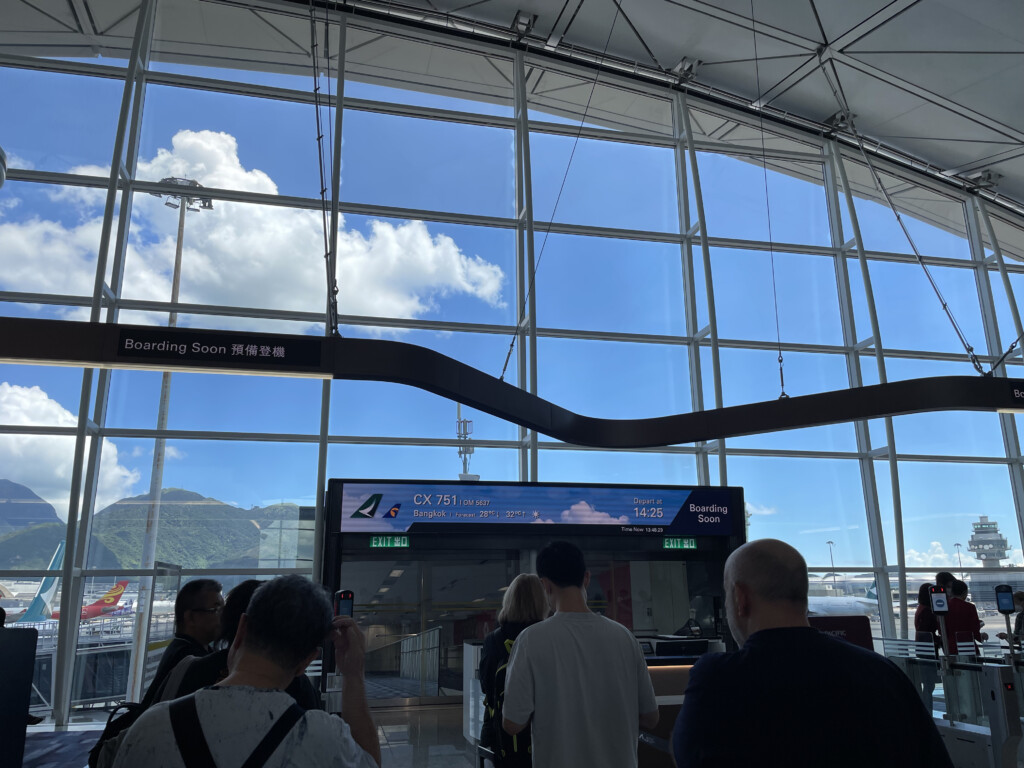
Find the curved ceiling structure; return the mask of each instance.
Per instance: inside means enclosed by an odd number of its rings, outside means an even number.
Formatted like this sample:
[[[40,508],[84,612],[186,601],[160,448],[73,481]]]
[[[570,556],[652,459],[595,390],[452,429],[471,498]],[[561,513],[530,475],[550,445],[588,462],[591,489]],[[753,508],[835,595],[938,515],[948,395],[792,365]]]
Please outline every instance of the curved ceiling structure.
[[[684,88],[749,112],[854,141],[847,122],[833,119],[848,106],[858,132],[868,139],[869,150],[888,154],[962,187],[982,190],[985,196],[1024,212],[1024,4],[994,0],[977,0],[969,6],[949,0],[713,0],[403,0],[350,0],[316,5],[415,24],[601,66],[604,70]],[[181,4],[180,13],[165,13],[153,56],[239,68],[309,72],[310,58],[306,0],[211,0],[202,4]],[[34,56],[127,58],[139,0],[22,0],[5,8],[0,50]],[[427,78],[484,93],[494,87],[485,71],[468,73],[438,57]],[[362,78],[404,76],[403,61],[361,39],[349,45],[367,46]],[[567,116],[579,117],[589,96],[588,83],[570,87],[557,85],[557,100]],[[741,140],[744,127],[711,118],[693,129],[713,139]],[[235,12],[225,24],[226,5],[250,9],[250,24],[240,24]],[[537,78],[530,97],[538,99],[551,84]],[[293,8],[295,30],[287,17],[260,12]],[[602,106],[598,98],[592,108],[599,123]],[[415,82],[416,88],[429,89],[430,82]]]

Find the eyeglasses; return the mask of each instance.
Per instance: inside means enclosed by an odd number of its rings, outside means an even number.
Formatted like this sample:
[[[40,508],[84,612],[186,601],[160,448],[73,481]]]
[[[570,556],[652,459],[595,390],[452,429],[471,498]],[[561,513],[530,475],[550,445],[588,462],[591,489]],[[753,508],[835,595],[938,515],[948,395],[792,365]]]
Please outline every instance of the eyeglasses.
[[[211,608],[195,608],[189,609],[196,612],[213,613],[222,613],[224,606],[216,606]]]

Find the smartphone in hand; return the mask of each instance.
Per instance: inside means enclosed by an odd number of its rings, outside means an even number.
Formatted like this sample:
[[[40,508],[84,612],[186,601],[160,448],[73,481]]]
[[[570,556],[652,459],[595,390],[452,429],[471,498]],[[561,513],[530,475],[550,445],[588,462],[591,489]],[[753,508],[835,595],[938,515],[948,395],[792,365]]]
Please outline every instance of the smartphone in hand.
[[[340,590],[335,593],[334,598],[334,610],[335,616],[347,616],[352,617],[354,610],[354,593],[350,590]]]

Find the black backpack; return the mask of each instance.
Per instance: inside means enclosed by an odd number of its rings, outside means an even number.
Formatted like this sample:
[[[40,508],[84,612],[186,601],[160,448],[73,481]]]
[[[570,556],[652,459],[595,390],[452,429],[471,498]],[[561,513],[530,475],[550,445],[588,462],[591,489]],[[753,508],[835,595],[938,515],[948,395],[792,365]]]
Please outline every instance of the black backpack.
[[[123,735],[139,718],[146,709],[141,703],[122,702],[110,713],[105,727],[96,743],[89,752],[88,761],[89,768],[104,768],[111,765]]]
[[[487,709],[487,718],[491,725],[492,737],[490,747],[495,754],[495,761],[497,768],[515,768],[532,766],[532,742],[530,725],[514,736],[507,733],[502,726],[507,666],[514,639],[505,639],[504,646],[506,655],[504,663],[497,667],[494,683],[494,702],[485,702]]]

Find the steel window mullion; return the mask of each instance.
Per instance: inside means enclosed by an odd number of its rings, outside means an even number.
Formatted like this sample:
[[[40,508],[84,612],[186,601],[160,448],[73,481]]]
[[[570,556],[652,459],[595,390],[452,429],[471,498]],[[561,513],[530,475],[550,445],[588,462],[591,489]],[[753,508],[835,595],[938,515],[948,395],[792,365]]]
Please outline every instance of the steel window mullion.
[[[689,140],[693,135],[687,99],[685,95],[681,95],[681,112],[683,119],[683,126],[687,140],[687,149],[693,181],[694,193],[700,231],[699,236],[703,263],[706,288],[709,333],[708,340],[711,350],[715,408],[723,408],[722,384],[716,309],[714,298],[713,275],[701,184],[695,148]],[[719,485],[727,485],[727,459],[724,439],[719,444]]]
[[[840,248],[834,258],[844,343],[850,348],[846,355],[849,386],[855,388],[864,385],[859,354],[853,349],[858,343],[847,261],[841,247],[845,243],[835,166],[837,148],[833,142],[826,142],[823,149],[827,160],[824,166],[824,179],[833,245]],[[873,571],[878,581],[888,583],[886,572],[887,562],[877,484],[871,452],[869,421],[861,419],[853,422],[858,458]],[[895,620],[890,601],[884,601],[880,612],[887,634],[894,634]]]

